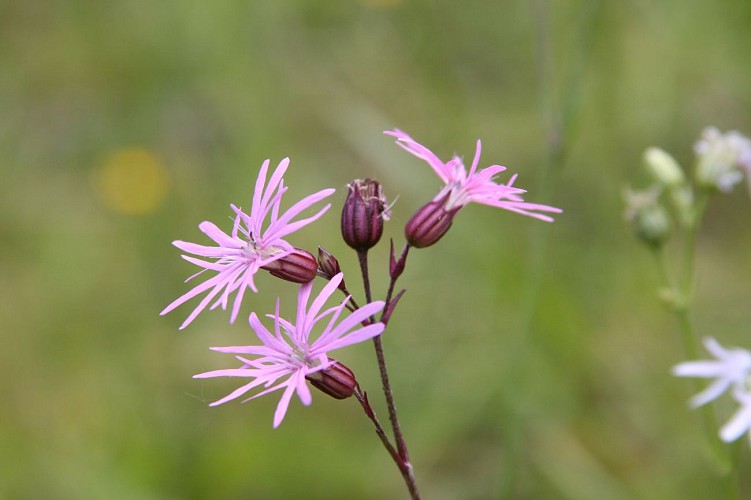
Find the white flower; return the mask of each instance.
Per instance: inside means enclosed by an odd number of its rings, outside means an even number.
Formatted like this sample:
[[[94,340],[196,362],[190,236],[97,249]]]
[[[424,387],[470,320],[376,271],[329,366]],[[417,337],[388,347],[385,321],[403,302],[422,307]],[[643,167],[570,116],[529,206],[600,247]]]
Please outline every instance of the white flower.
[[[713,338],[708,337],[704,339],[704,346],[709,353],[715,356],[716,360],[709,360],[691,361],[678,364],[672,369],[675,376],[689,377],[712,378],[716,379],[708,388],[693,397],[690,402],[691,406],[695,408],[703,405],[717,398],[732,386],[734,390],[748,394],[747,384],[751,375],[751,353],[743,348],[727,349],[723,347]],[[745,419],[751,421],[751,415]]]
[[[728,192],[743,178],[744,174],[749,178],[749,185],[751,190],[751,140],[738,132],[732,131],[722,134],[716,127],[708,127],[702,133],[702,138],[696,143],[694,148],[698,158],[696,177],[699,184],[709,187],[715,187],[721,191]]]

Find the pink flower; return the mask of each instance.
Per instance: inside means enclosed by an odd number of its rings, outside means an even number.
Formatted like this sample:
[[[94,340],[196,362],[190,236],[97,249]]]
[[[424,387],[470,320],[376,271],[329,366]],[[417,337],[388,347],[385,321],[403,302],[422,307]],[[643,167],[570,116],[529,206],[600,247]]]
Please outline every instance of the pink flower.
[[[450,161],[445,163],[431,151],[415,141],[407,134],[400,130],[383,132],[397,139],[397,144],[407,151],[428,163],[445,185],[434,198],[434,202],[440,201],[447,213],[473,202],[493,206],[550,222],[552,218],[538,212],[562,213],[561,209],[545,205],[525,202],[521,195],[527,191],[513,186],[517,177],[515,173],[506,184],[495,183],[494,178],[497,174],[506,170],[504,166],[494,165],[477,171],[481,150],[481,141],[477,140],[477,150],[471,167],[468,173],[461,159],[455,155]]]
[[[308,309],[308,302],[312,287],[312,282],[301,285],[298,295],[297,314],[294,324],[280,317],[278,298],[275,313],[267,316],[275,321],[273,334],[261,323],[255,313],[250,314],[249,323],[263,344],[259,346],[216,347],[211,349],[220,352],[236,354],[236,358],[244,364],[241,368],[217,370],[196,375],[193,378],[230,377],[240,377],[253,379],[249,383],[242,386],[225,397],[211,404],[216,406],[237,398],[262,385],[265,389],[244,401],[250,400],[277,390],[284,389],[275,413],[273,423],[274,429],[280,425],[286,413],[292,396],[296,392],[303,405],[310,405],[312,398],[310,390],[306,383],[306,377],[331,366],[336,362],[327,356],[328,352],[375,337],[385,329],[381,322],[362,327],[361,323],[384,307],[384,302],[378,301],[365,305],[336,324],[348,301],[348,297],[338,305],[321,312],[325,303],[336,290],[343,277],[340,272],[326,285]],[[328,317],[326,327],[316,340],[311,342],[310,336],[315,324]],[[242,355],[253,355],[253,359]]]
[[[166,307],[160,314],[166,314],[192,298],[209,291],[179,328],[184,329],[216,297],[211,309],[221,305],[222,309],[226,309],[231,293],[236,292],[230,319],[231,323],[236,319],[246,287],[257,292],[254,276],[261,268],[292,253],[294,248],[283,238],[320,217],[329,209],[330,203],[313,216],[292,222],[293,218],[316,203],[334,193],[335,189],[325,189],[302,199],[280,215],[280,207],[282,196],[287,189],[283,184],[283,176],[289,164],[289,159],[285,158],[279,164],[266,185],[269,160],[264,162],[257,176],[250,214],[245,213],[234,205],[230,206],[236,214],[231,236],[224,232],[211,222],[205,221],[199,224],[199,229],[216,243],[215,247],[174,240],[174,245],[185,252],[214,260],[210,261],[184,255],[184,259],[202,268],[197,274],[189,277],[187,281],[207,270],[217,272],[214,276],[201,283]],[[271,217],[267,227],[262,229],[267,217]]]

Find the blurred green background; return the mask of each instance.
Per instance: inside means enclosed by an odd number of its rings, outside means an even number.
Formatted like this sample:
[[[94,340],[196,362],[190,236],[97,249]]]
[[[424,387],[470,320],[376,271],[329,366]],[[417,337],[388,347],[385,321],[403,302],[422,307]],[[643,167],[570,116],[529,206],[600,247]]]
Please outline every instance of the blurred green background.
[[[413,252],[401,285],[408,289],[384,339],[402,423],[425,499],[544,498],[710,498],[720,490],[699,414],[686,408],[694,385],[670,376],[670,366],[685,359],[675,321],[656,301],[657,276],[649,252],[637,243],[623,220],[621,193],[626,184],[646,185],[640,153],[657,144],[690,165],[692,144],[706,125],[751,133],[751,3],[746,0],[456,2],[417,0],[303,1],[29,2],[9,0],[0,4],[0,498],[259,498],[405,498],[402,480],[354,400],[335,401],[318,392],[309,408],[294,401],[280,429],[270,428],[277,395],[210,409],[207,405],[239,385],[233,380],[192,380],[192,374],[231,365],[232,358],[208,351],[208,347],[254,342],[245,321],[228,326],[228,312],[203,313],[185,332],[177,331],[190,305],[161,318],[158,311],[189,288],[181,281],[194,272],[170,241],[205,241],[196,226],[205,219],[229,228],[230,202],[247,206],[261,161],[291,156],[288,202],[324,187],[338,188],[330,214],[289,239],[310,250],[321,244],[339,257],[359,298],[356,259],[338,237],[339,211],[350,179],[377,176],[396,205],[386,233],[401,245],[405,220],[439,188],[430,168],[400,150],[381,130],[400,127],[445,158],[456,152],[471,159],[476,138],[484,140],[482,166],[500,162],[516,172],[531,201],[561,206],[566,212],[552,225],[482,206],[468,206],[438,246]],[[743,186],[713,202],[699,236],[696,331],[749,349],[751,242],[748,194]],[[365,344],[341,352],[385,420],[371,345]],[[278,294],[288,315],[294,306],[295,287],[262,275],[261,294],[247,297],[242,312],[271,312]],[[386,269],[387,238],[370,257],[376,273]],[[749,471],[748,443],[739,446],[743,470]],[[385,279],[375,275],[376,290],[384,290]],[[723,422],[733,409],[719,405]]]

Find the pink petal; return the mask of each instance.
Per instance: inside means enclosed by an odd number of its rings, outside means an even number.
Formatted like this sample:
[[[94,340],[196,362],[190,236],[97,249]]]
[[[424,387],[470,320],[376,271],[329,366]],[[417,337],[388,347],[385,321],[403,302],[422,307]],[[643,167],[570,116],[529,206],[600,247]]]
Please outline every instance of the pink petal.
[[[415,141],[409,135],[398,129],[392,131],[384,131],[384,134],[392,136],[397,139],[397,144],[408,152],[427,162],[443,182],[448,183],[451,175],[450,168],[431,151]]]
[[[270,160],[266,159],[263,163],[259,171],[258,178],[257,176],[251,207],[251,214],[255,214],[260,212],[261,208],[263,195],[265,182]]]
[[[277,428],[282,422],[285,416],[292,396],[295,391],[296,386],[293,380],[290,380],[277,406],[274,416],[273,424],[273,428]],[[297,376],[297,374],[293,374],[293,378]]]
[[[250,390],[260,385],[262,385],[263,381],[262,379],[257,379],[235,390],[226,396],[208,405],[212,407],[220,405],[237,398],[241,396]]]
[[[304,327],[307,315],[307,305],[313,285],[313,281],[301,285],[298,292],[297,311],[296,322],[297,328],[294,330],[298,330]],[[298,335],[297,341],[301,341],[301,338],[304,334],[300,332],[296,332]]]
[[[296,386],[296,391],[298,396],[301,401],[305,406],[309,406],[312,402],[312,396],[309,388],[307,385],[306,380],[304,376],[304,371],[299,371],[300,375],[297,379]]]
[[[307,312],[305,324],[298,323],[297,327],[308,332],[311,330],[315,321],[316,317],[326,302],[336,290],[343,278],[343,273],[339,273],[330,280],[324,287],[319,294],[314,300]]]
[[[232,238],[220,229],[213,223],[208,221],[205,221],[199,224],[199,229],[221,247],[238,248],[242,246],[242,244]]]
[[[289,354],[292,352],[292,348],[285,342],[283,342],[283,338],[279,335],[273,336],[268,330],[260,321],[254,311],[250,316],[249,321],[252,328],[263,344],[269,348],[274,350],[280,353]]]
[[[321,345],[321,346],[310,350],[314,354],[332,351],[340,348],[362,342],[378,335],[382,333],[385,327],[382,323],[375,323],[377,324],[372,324],[350,333],[345,336]]]
[[[382,310],[385,304],[383,301],[375,301],[362,307],[351,314],[330,331],[326,331],[318,338],[314,344],[318,346],[326,344],[335,340],[343,336],[350,330],[371,316]]]
[[[282,183],[284,175],[290,163],[290,159],[287,157],[280,161],[280,162],[272,175],[266,188],[266,191],[261,202],[261,206],[266,207],[271,199],[277,187],[283,188],[284,187],[279,185]]]
[[[206,246],[202,245],[178,240],[173,242],[173,245],[185,252],[205,257],[216,258],[223,257],[229,254],[233,254],[236,253],[223,247]],[[230,248],[239,248],[238,246]]]
[[[210,270],[220,272],[224,271],[228,266],[234,265],[234,263],[230,264],[226,262],[219,261],[215,262],[211,262],[185,255],[180,256],[185,260],[199,267],[203,268],[203,270],[193,275],[185,281],[189,281],[202,272],[206,270]]]
[[[185,302],[211,288],[214,288],[208,298],[203,300],[196,309],[199,313],[206,305],[221,289],[224,285],[225,276],[224,272],[219,274],[198,285],[185,294],[180,297],[167,306],[159,315],[163,315],[171,311]],[[191,321],[186,321],[180,329],[184,328]]]
[[[469,173],[468,177],[470,178],[474,175],[479,162],[479,160],[481,153],[481,142],[478,138],[476,149],[476,152]]]
[[[314,215],[305,219],[291,223],[291,220],[300,213],[320,201],[332,195],[336,191],[333,189],[325,189],[314,194],[310,195],[296,203],[286,211],[264,232],[263,237],[264,241],[270,241],[276,238],[281,238],[318,219],[332,206],[329,203]]]

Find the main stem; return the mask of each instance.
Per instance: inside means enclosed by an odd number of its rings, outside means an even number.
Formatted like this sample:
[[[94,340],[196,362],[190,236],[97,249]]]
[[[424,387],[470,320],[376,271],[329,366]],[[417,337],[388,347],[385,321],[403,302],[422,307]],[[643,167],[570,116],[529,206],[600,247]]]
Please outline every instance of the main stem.
[[[421,498],[416,482],[407,447],[400,425],[392,390],[389,379],[385,356],[383,350],[381,337],[380,335],[373,338],[374,345],[385,398],[396,445],[399,460],[396,462],[410,493],[412,499],[417,500]],[[357,251],[361,270],[367,303],[372,302],[372,296],[369,275],[367,250]],[[389,289],[393,291],[393,278]],[[375,322],[375,318],[371,318],[371,322]],[[385,308],[389,307],[387,302]]]

